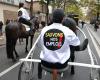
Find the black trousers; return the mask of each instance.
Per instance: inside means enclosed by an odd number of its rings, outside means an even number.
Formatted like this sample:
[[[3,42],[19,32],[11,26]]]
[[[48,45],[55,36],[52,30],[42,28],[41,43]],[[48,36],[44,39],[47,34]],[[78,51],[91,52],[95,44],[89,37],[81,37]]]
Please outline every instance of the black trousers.
[[[29,22],[31,21],[29,21],[24,18],[20,17],[19,20],[19,22],[27,25],[30,27],[33,25]]]

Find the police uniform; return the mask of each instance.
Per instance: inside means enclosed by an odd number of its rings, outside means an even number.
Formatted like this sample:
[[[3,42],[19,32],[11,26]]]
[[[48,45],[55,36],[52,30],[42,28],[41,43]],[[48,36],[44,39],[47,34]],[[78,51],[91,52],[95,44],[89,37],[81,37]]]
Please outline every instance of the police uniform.
[[[28,25],[30,28],[31,30],[33,26],[32,27],[32,23],[30,23],[29,19],[30,21],[30,17],[27,11],[26,12],[26,8],[25,10],[22,6],[18,11],[18,14],[21,10],[21,14],[20,12],[21,16],[18,16],[18,21],[21,23]]]
[[[22,11],[22,15],[20,17],[24,18],[28,20],[30,20],[30,17],[27,11],[26,12],[26,8],[25,10],[23,7],[19,9],[18,12],[21,11]]]

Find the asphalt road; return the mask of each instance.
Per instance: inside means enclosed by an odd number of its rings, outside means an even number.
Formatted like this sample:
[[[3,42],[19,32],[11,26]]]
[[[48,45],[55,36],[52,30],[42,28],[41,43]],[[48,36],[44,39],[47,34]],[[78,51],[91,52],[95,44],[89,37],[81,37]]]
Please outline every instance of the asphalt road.
[[[90,76],[91,70],[90,68],[81,67],[75,66],[75,75],[71,75],[70,72],[70,68],[65,72],[64,73],[64,77],[60,80],[90,80]],[[12,63],[10,60],[6,59],[6,53],[5,46],[1,47],[0,48],[0,54],[1,52],[0,57],[0,72],[4,71],[6,69],[15,64],[16,63]],[[85,63],[90,64],[91,62],[90,57],[88,51],[88,49],[86,49],[86,50],[78,52],[75,52],[75,62]],[[1,75],[0,80],[18,80],[18,73],[20,65],[18,65],[18,66],[12,69],[8,72],[2,76]],[[96,55],[97,60],[99,61],[99,58],[95,48],[93,44],[89,34],[86,28],[87,27],[90,25],[84,25],[86,26],[82,29],[86,35],[89,40],[89,44],[92,52]],[[24,42],[22,45],[17,44],[17,48],[16,46],[18,52],[22,58],[25,54],[26,55],[24,51],[26,50],[24,48],[25,44]],[[44,70],[43,72],[42,79],[40,80],[51,80],[51,76],[48,72],[47,75],[44,75]],[[33,80],[37,80],[37,63],[35,63],[34,71]],[[39,58],[38,54],[39,56],[39,50],[40,49],[36,48],[34,54],[34,58],[38,58],[37,59]],[[85,40],[84,39],[83,35],[81,34],[83,33],[78,32],[78,35],[81,41]]]

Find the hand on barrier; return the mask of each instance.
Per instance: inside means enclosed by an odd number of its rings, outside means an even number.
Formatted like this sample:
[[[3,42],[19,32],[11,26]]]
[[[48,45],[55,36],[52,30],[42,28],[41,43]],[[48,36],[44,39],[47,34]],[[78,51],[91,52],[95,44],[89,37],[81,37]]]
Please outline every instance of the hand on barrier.
[[[74,46],[70,45],[70,48],[75,51],[82,51],[86,49],[88,44],[88,39],[86,39],[82,42],[83,43],[77,46]]]

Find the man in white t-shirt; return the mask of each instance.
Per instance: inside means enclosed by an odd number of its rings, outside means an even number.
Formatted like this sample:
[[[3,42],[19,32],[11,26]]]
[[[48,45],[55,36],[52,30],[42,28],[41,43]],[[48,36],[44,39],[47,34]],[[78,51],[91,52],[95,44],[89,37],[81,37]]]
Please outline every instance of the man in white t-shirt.
[[[32,23],[30,21],[30,17],[28,12],[27,11],[24,7],[24,3],[19,3],[18,18],[18,21],[21,23],[28,25],[32,31],[33,24],[32,26]]]
[[[66,27],[61,24],[64,17],[65,16],[63,10],[61,9],[56,9],[55,11],[54,9],[53,16],[53,24],[50,25],[43,28],[41,32],[39,40],[37,44],[39,46],[43,49],[42,50],[40,54],[41,63],[39,63],[38,68],[38,77],[40,80],[42,71],[41,64],[49,68],[61,69],[66,67],[69,59],[70,59],[70,49],[69,45],[75,46],[79,46],[80,45],[80,41],[78,37],[77,37],[73,31]]]

